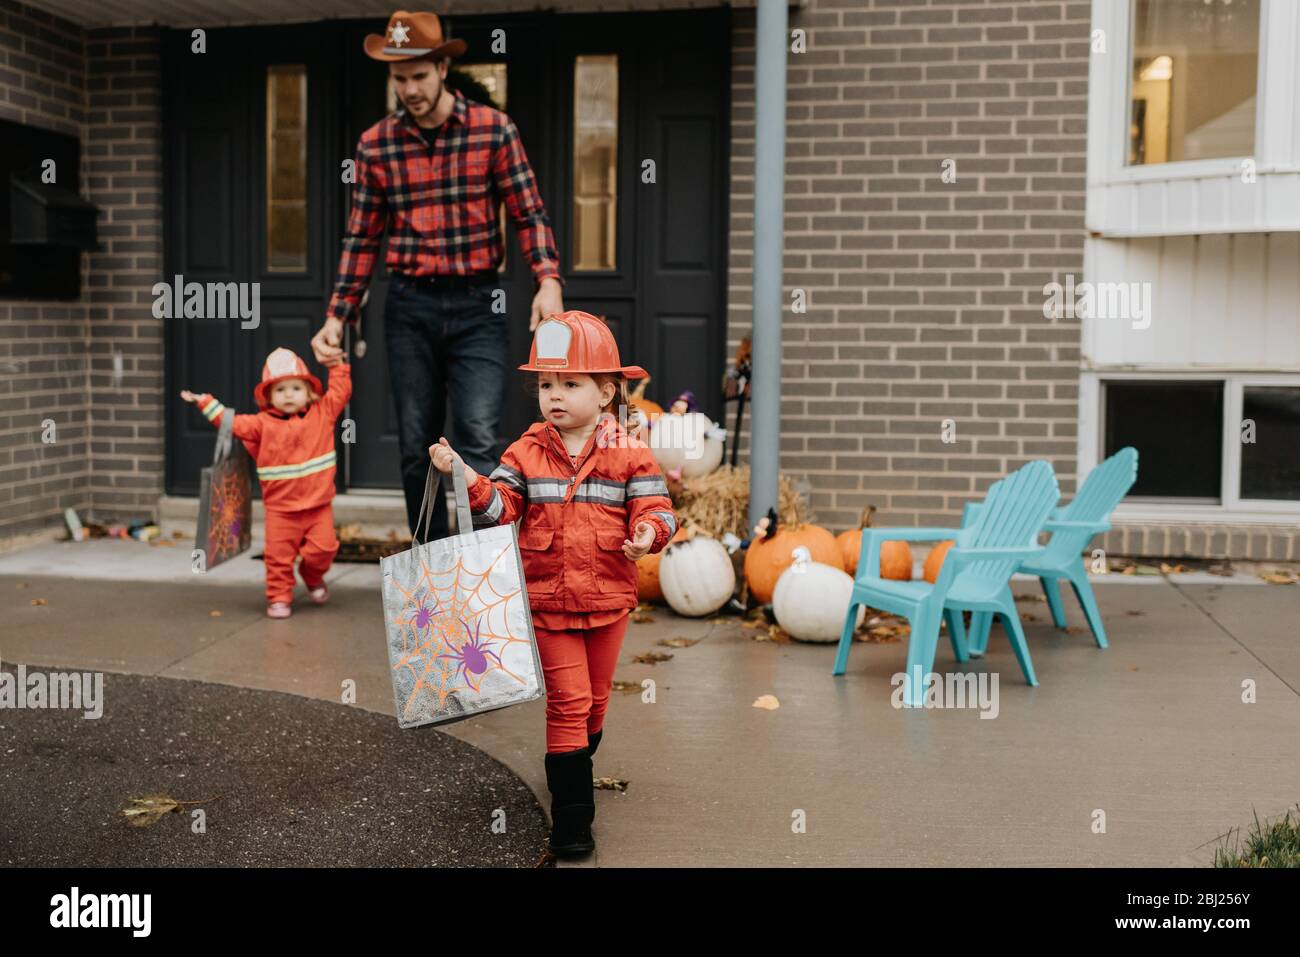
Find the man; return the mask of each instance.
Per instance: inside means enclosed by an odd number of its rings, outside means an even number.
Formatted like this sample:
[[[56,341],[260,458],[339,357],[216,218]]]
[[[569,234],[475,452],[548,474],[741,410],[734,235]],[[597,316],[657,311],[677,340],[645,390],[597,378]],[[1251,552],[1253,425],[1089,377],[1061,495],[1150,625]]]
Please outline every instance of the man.
[[[391,16],[385,36],[370,34],[363,45],[370,58],[386,62],[401,106],[362,134],[357,149],[352,205],[334,289],[324,325],[311,342],[316,359],[324,364],[341,355],[343,321],[355,322],[386,228],[388,233],[387,265],[392,277],[384,309],[384,328],[390,379],[397,409],[402,477],[409,524],[414,532],[429,466],[427,449],[443,434],[448,396],[458,451],[476,472],[489,475],[497,464],[496,451],[509,342],[506,315],[492,309],[503,248],[497,213],[502,200],[517,228],[523,257],[533,273],[536,290],[531,306],[530,332],[544,316],[564,311],[557,253],[548,218],[515,124],[507,115],[446,88],[445,81],[450,58],[465,53],[464,40],[445,40],[436,14],[398,11]],[[444,537],[449,530],[446,510],[439,501],[434,507],[430,538]]]

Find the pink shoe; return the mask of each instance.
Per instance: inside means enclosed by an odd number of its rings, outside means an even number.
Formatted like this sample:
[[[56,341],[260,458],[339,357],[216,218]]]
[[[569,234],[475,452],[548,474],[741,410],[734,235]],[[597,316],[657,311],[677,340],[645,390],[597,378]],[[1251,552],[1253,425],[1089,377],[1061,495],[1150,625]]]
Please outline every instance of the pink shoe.
[[[281,619],[290,617],[292,613],[292,609],[290,603],[284,602],[271,602],[267,608],[267,615],[272,618]]]
[[[317,605],[322,605],[328,601],[329,595],[327,586],[322,582],[320,585],[309,590],[309,596],[312,602]]]

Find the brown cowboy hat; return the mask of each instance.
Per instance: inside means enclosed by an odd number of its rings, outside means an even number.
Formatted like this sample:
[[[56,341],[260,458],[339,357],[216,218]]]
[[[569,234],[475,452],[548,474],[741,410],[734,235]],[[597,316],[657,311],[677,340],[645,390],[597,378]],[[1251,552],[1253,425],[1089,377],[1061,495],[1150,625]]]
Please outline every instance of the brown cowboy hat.
[[[374,59],[384,61],[398,61],[428,57],[436,59],[446,56],[456,57],[462,55],[467,47],[465,41],[458,39],[448,40],[444,39],[439,18],[434,13],[398,10],[391,17],[384,35],[370,34],[364,39],[364,49],[367,55]]]

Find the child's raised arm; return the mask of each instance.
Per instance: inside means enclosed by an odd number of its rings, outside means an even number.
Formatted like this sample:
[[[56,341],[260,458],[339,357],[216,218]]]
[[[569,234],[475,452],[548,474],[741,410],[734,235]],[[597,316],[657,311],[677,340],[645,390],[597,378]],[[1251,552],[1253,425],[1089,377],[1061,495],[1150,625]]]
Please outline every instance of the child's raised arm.
[[[207,393],[197,394],[183,389],[179,395],[186,401],[197,405],[199,410],[214,427],[220,427],[223,414],[228,410],[212,395]],[[262,433],[262,419],[256,414],[237,414],[233,417],[232,432],[235,437],[245,441],[256,443],[260,441]]]
[[[352,395],[352,383],[349,363],[340,359],[328,368],[328,388],[326,394],[319,400],[322,410],[330,421],[336,420],[343,410]]]

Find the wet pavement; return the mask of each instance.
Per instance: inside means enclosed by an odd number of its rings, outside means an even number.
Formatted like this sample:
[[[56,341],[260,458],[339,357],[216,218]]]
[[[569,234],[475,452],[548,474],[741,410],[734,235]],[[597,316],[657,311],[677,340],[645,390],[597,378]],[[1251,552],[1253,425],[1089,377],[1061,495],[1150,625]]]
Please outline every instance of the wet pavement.
[[[597,792],[597,853],[586,866],[773,865],[1209,865],[1219,834],[1281,813],[1300,800],[1300,587],[1201,575],[1111,576],[1096,584],[1112,647],[1096,649],[1071,594],[1066,597],[1070,631],[1053,629],[1034,582],[1015,582],[1040,687],[1027,687],[1000,629],[995,628],[987,657],[956,667],[946,642],[940,645],[935,669],[999,677],[998,717],[984,720],[976,709],[899,710],[892,706],[891,677],[905,667],[906,642],[856,643],[844,677],[831,678],[834,646],[754,640],[760,633],[730,621],[687,620],[659,608],[648,622],[631,624],[615,677],[632,690],[613,694],[595,773],[628,781],[627,790]],[[0,659],[11,662],[134,673],[290,693],[295,706],[341,715],[367,710],[391,731],[373,747],[401,752],[437,738],[458,739],[496,758],[543,798],[544,705],[537,701],[429,732],[397,730],[386,664],[377,566],[340,566],[330,573],[332,601],[319,609],[300,602],[291,620],[265,619],[258,562],[241,559],[196,578],[183,550],[93,541],[94,553],[69,542],[0,557]],[[359,798],[406,779],[400,767],[376,773],[374,787],[347,791]],[[0,712],[0,723],[18,728],[6,749],[38,740],[12,713]],[[315,800],[331,807],[330,791],[346,786],[325,776]],[[337,704],[344,681],[355,682],[356,705]],[[632,660],[649,650],[673,656],[656,665]],[[775,711],[752,706],[764,694],[778,699]],[[682,648],[660,644],[676,637],[696,642]],[[100,805],[110,816],[122,794]],[[208,797],[199,787],[176,798]],[[464,819],[478,827],[480,808]]]

